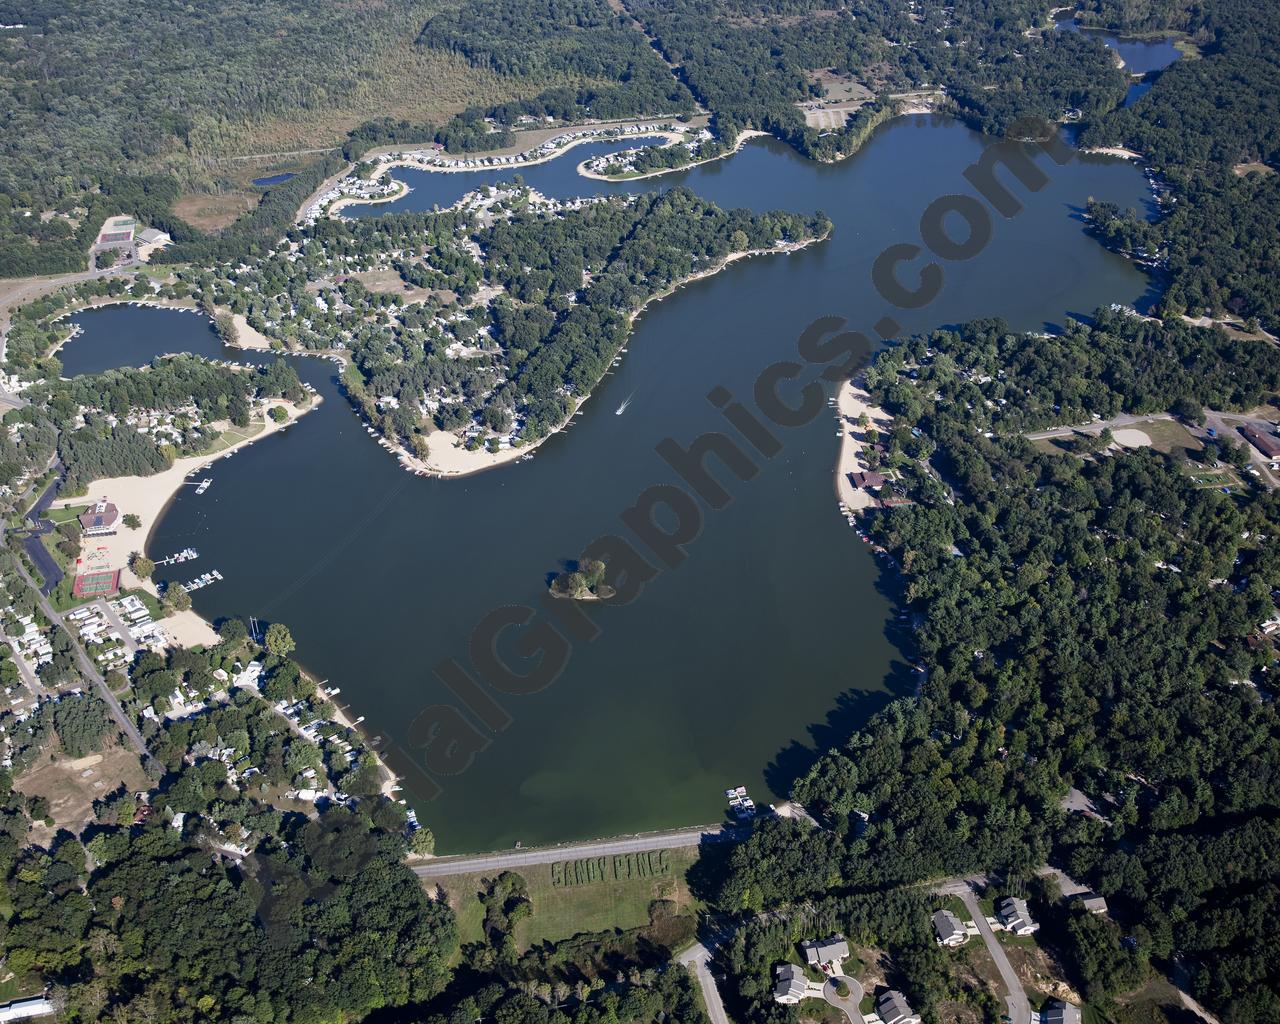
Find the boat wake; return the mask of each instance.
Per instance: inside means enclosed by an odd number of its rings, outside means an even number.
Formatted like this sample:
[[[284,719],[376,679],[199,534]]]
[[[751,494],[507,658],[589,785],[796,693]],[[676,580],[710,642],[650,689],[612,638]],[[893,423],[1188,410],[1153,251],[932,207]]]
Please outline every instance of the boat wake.
[[[615,412],[615,415],[621,416],[626,411],[634,396],[634,392],[626,398],[619,406]]]

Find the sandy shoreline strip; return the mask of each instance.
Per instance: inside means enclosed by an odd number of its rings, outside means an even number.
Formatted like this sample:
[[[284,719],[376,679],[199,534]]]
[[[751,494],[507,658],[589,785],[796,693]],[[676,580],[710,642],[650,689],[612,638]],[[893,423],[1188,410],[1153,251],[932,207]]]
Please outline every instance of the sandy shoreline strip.
[[[426,462],[411,454],[403,446],[388,443],[404,468],[419,475],[434,477],[461,477],[488,470],[520,459],[569,427],[594,391],[577,401],[568,417],[556,428],[537,440],[522,446],[491,453],[483,448],[473,451],[466,450],[457,434],[437,430],[426,436],[429,452]],[[628,317],[629,331],[649,305],[661,301],[692,282],[713,276],[733,263],[753,256],[782,254],[798,251],[816,242],[823,241],[825,237],[770,248],[731,253],[715,265],[690,275],[651,297]]]
[[[1098,147],[1081,148],[1079,152],[1092,155],[1103,155],[1139,161],[1145,161],[1145,157],[1136,151],[1116,146]]]
[[[866,442],[865,430],[857,421],[864,414],[869,418],[870,426],[884,433],[893,426],[890,417],[872,403],[870,395],[854,381],[845,381],[839,387],[836,400],[837,420],[841,433],[841,440],[835,468],[835,489],[839,501],[855,512],[874,507],[875,499],[868,491],[854,486],[850,478],[851,473],[866,471],[867,467],[861,459],[861,451]]]
[[[768,137],[769,133],[756,130],[743,130],[739,134],[734,146],[729,150],[715,156],[707,157],[674,168],[662,168],[641,174],[622,177],[615,177],[599,174],[585,168],[588,161],[581,161],[576,169],[580,177],[614,183],[623,184],[687,170],[700,165],[709,163],[735,155],[747,142],[757,138]],[[669,139],[667,145],[674,145],[684,140],[677,136]]]
[[[283,407],[289,417],[279,425],[263,409],[265,424],[261,431],[219,452],[178,458],[168,470],[149,476],[128,476],[94,480],[82,497],[59,497],[50,504],[55,508],[82,505],[106,496],[120,511],[121,516],[132,513],[140,518],[141,526],[136,530],[121,528],[115,535],[86,539],[84,546],[86,554],[91,551],[104,566],[122,569],[121,586],[129,588],[140,588],[158,596],[158,590],[152,581],[138,579],[127,566],[131,553],[144,550],[161,515],[186,481],[187,475],[210,466],[219,459],[250,445],[281,430],[319,405],[322,399],[315,395],[307,406],[300,409],[282,400],[271,400],[266,408]],[[211,625],[192,611],[167,617],[163,621],[167,630],[184,646],[217,642],[217,636]]]
[[[396,192],[383,196],[368,197],[350,196],[343,196],[331,203],[328,209],[329,217],[337,216],[343,208],[348,206],[365,205],[375,205],[395,202],[405,197],[414,190],[406,183],[397,179],[398,188]],[[393,166],[405,165],[410,166],[417,166],[421,169],[426,169],[419,165],[405,164],[401,161],[394,165],[388,164],[382,170],[386,170]]]

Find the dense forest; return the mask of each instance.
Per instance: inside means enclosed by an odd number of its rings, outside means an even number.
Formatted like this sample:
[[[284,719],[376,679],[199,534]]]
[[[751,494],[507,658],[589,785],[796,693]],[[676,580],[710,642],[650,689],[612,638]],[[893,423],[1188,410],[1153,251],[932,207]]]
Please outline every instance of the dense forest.
[[[35,4],[0,4],[0,32],[0,98],[12,115],[8,147],[0,147],[0,277],[79,270],[105,217],[125,212],[168,232],[177,244],[155,256],[164,263],[211,262],[262,251],[287,231],[303,199],[349,159],[375,146],[436,141],[455,151],[509,146],[512,128],[533,123],[692,113],[700,103],[715,116],[725,145],[746,127],[767,130],[815,158],[832,159],[850,153],[893,108],[883,95],[890,89],[946,85],[953,108],[983,130],[1000,133],[1027,115],[1055,120],[1074,107],[1088,117],[1117,103],[1125,83],[1101,44],[1085,36],[1037,31],[1045,10],[1024,0],[1004,0],[996,6],[927,4],[906,12],[887,4],[819,6],[800,0],[723,0],[653,4],[640,0],[617,10],[605,0],[473,0],[452,8],[427,0],[398,0],[372,8],[349,3],[319,10],[295,0],[186,6],[179,12],[147,0],[118,17],[104,0],[86,5],[44,0]],[[253,196],[247,212],[219,236],[199,232],[173,211],[180,195],[243,188],[226,158],[299,146],[275,140],[320,137],[334,147],[328,154],[311,151],[292,178]],[[822,97],[826,71],[857,81],[878,96],[837,130],[807,128],[799,104]],[[447,82],[447,99],[432,85]]]
[[[1182,20],[1163,14],[1155,17],[1204,41],[1200,58],[1175,61],[1136,104],[1103,117],[1084,131],[1080,140],[1087,145],[1125,145],[1143,154],[1152,167],[1173,187],[1178,202],[1168,215],[1152,226],[1122,211],[1112,211],[1098,223],[1103,236],[1120,244],[1137,239],[1152,251],[1164,251],[1169,281],[1163,301],[1166,311],[1258,318],[1272,327],[1280,320],[1280,273],[1274,245],[1280,226],[1280,134],[1280,12],[1272,5],[1223,0],[1203,7],[1194,6]],[[1102,20],[1125,27],[1145,24],[1147,4],[1107,4]]]
[[[1020,336],[993,320],[921,337],[885,351],[867,373],[869,387],[894,420],[884,457],[916,504],[876,513],[870,533],[902,565],[905,605],[916,616],[915,645],[926,673],[918,696],[893,703],[797,783],[796,793],[829,827],[764,829],[734,853],[721,902],[758,910],[838,891],[870,891],[929,878],[994,869],[1025,878],[1047,859],[1056,859],[1107,896],[1140,957],[1191,965],[1194,992],[1229,1021],[1259,1023],[1280,1017],[1280,990],[1267,927],[1250,925],[1278,909],[1275,858],[1248,852],[1269,844],[1280,799],[1273,768],[1280,756],[1280,727],[1269,683],[1276,652],[1257,641],[1259,624],[1277,616],[1274,594],[1280,587],[1280,503],[1273,493],[1198,485],[1172,458],[1150,449],[1102,453],[1103,443],[1081,444],[1075,454],[1033,446],[1022,433],[1037,426],[1175,408],[1194,418],[1202,407],[1251,407],[1280,388],[1280,352],[1265,342],[1233,342],[1217,331],[1105,312],[1061,337]],[[1100,999],[1129,987],[1093,954],[1093,991]],[[1098,817],[1069,813],[1062,800],[1073,786],[1099,805]],[[1208,467],[1231,452],[1210,447],[1196,456]]]

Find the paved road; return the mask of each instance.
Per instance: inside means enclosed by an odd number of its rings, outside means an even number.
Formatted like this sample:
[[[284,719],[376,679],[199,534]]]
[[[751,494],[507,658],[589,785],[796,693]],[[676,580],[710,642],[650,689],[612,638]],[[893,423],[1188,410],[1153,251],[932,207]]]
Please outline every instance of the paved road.
[[[469,856],[433,858],[425,862],[412,865],[412,870],[420,877],[428,879],[489,871],[499,871],[562,861],[660,850],[698,847],[704,840],[714,841],[737,839],[738,833],[724,826],[714,825],[603,840],[588,841],[543,848]]]
[[[131,660],[137,652],[137,643],[130,634],[129,627],[106,599],[101,599],[94,603],[114,629],[120,634],[122,642]]]
[[[837,978],[829,978],[826,982],[823,989],[823,996],[829,1004],[843,1011],[851,1024],[866,1024],[860,1009],[860,1004],[864,995],[864,989],[860,982],[852,977],[840,976],[839,980],[843,980],[849,988],[849,995],[845,997],[838,996],[835,987]]]
[[[38,604],[49,621],[62,627],[67,633],[82,675],[96,687],[122,732],[133,746],[145,764],[149,757],[145,742],[133,721],[124,711],[116,697],[84,650],[74,632],[66,627],[61,616],[36,586],[20,563],[16,569],[25,581],[38,595]]]
[[[701,989],[708,1016],[712,1024],[731,1024],[724,1008],[716,980],[711,968],[712,952],[701,943],[697,943],[692,947],[679,955],[678,962],[692,969]]]
[[[13,660],[24,684],[36,699],[42,699],[47,696],[47,692],[39,678],[28,663],[24,655],[20,654],[17,643],[5,636],[6,643],[13,653]]]
[[[1031,1016],[1030,1004],[1024,990],[1003,949],[990,926],[972,890],[968,885],[964,885],[958,894],[976,925],[989,953],[996,965],[1008,993],[1006,999],[1012,1024],[1030,1024]]]

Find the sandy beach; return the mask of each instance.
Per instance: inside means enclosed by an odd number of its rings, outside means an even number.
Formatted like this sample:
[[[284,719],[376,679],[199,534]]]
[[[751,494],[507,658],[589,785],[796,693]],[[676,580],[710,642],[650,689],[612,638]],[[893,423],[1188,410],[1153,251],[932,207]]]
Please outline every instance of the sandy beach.
[[[233,314],[232,318],[236,331],[236,347],[247,350],[268,351],[272,349],[272,340],[267,337],[249,325],[246,318],[243,314]],[[282,345],[277,346],[283,350]]]
[[[861,451],[865,443],[865,429],[856,422],[864,414],[869,418],[871,426],[884,433],[893,426],[890,417],[872,403],[868,393],[852,381],[846,381],[838,388],[836,404],[837,421],[841,431],[841,439],[835,473],[835,487],[838,499],[848,508],[858,511],[875,506],[875,498],[866,490],[854,487],[848,474],[864,471],[868,468],[861,459]]]
[[[425,461],[414,456],[401,446],[395,445],[392,449],[406,470],[424,475],[439,477],[458,477],[488,470],[520,459],[566,428],[590,398],[589,394],[577,401],[571,414],[554,430],[535,441],[517,448],[508,448],[492,454],[483,448],[469,452],[458,435],[443,431],[434,431],[427,435],[429,454]],[[629,327],[634,327],[635,323],[649,305],[663,300],[690,283],[715,275],[734,262],[759,255],[773,255],[797,251],[824,239],[812,239],[797,243],[789,243],[772,248],[731,253],[714,266],[690,275],[650,298],[629,316]]]
[[[289,418],[281,425],[266,415],[263,430],[218,453],[179,458],[168,470],[149,476],[129,476],[97,480],[90,484],[85,496],[58,498],[51,505],[56,508],[81,505],[105,497],[117,506],[121,515],[134,514],[141,520],[141,526],[135,530],[121,526],[116,535],[84,539],[82,558],[85,564],[94,567],[123,569],[121,585],[127,588],[139,587],[157,595],[155,583],[138,579],[127,567],[130,554],[143,550],[162,512],[186,480],[187,475],[205,468],[230,453],[252,444],[282,429],[318,405],[321,400],[316,396],[306,408],[299,409],[281,400],[272,400],[267,407],[284,407]],[[186,646],[217,641],[210,625],[192,611],[165,618],[164,624],[175,640]]]
[[[720,154],[691,162],[691,163],[672,168],[663,168],[641,174],[615,177],[600,174],[586,169],[587,160],[579,163],[576,173],[585,178],[618,183],[636,181],[682,171],[734,155],[749,141],[755,138],[768,137],[768,132],[753,130],[745,130],[740,132],[733,148]],[[672,145],[682,141],[682,137],[673,135],[668,137],[667,145]]]
[[[1120,147],[1091,147],[1081,149],[1080,152],[1087,154],[1110,156],[1141,161],[1145,159],[1142,154],[1132,150]]]

